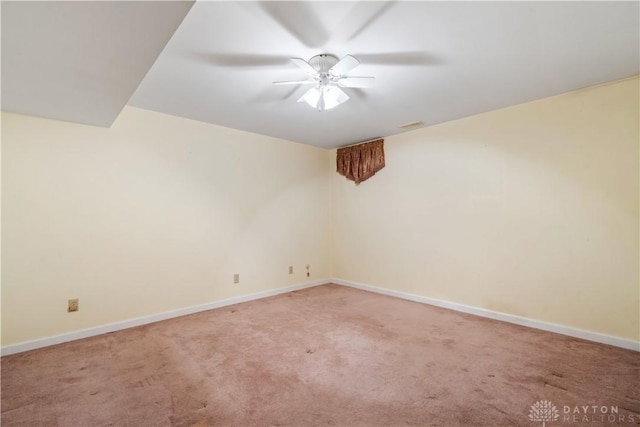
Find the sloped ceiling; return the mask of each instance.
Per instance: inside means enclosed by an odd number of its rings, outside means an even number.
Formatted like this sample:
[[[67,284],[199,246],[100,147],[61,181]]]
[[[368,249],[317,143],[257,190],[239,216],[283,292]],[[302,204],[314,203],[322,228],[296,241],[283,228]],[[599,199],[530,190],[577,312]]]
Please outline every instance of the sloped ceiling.
[[[2,110],[100,126],[110,126],[128,101],[193,4],[193,1],[161,2],[129,1],[69,1],[65,2],[51,1],[34,2],[28,1],[2,1]]]
[[[417,121],[430,125],[639,74],[640,31],[639,2],[216,2],[198,1],[180,24],[191,3],[158,2],[122,3],[59,2],[3,4],[2,17],[3,52],[2,57],[3,109],[92,124],[109,125],[127,100],[130,105],[238,129],[328,148],[400,133],[402,124]],[[304,73],[288,60],[292,57],[308,58],[320,53],[330,53],[340,57],[350,53],[362,62],[351,74],[376,76],[374,89],[347,89],[350,101],[330,111],[319,112],[296,101],[308,87],[274,86],[272,81],[304,79]],[[154,64],[157,54],[177,25],[181,24]]]

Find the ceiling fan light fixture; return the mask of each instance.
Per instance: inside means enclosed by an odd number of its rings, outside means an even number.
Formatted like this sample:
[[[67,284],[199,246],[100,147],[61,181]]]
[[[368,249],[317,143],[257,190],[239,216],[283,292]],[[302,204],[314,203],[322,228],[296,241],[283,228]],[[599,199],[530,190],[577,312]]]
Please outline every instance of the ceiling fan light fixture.
[[[323,89],[323,95],[325,106],[324,104],[324,109],[331,109],[349,100],[349,97],[345,93],[335,86],[325,86]]]
[[[317,108],[318,102],[320,98],[321,93],[319,89],[315,87],[310,89],[298,100],[298,102],[302,102],[303,101],[313,108]]]
[[[349,96],[337,87],[332,85],[325,86],[312,88],[307,91],[298,102],[304,101],[311,107],[320,111],[329,110],[349,100]]]

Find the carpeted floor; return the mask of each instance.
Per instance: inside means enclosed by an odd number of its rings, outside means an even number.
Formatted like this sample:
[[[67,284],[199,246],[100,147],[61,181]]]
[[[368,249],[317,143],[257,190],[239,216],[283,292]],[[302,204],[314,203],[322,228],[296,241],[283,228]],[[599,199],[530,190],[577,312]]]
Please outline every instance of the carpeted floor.
[[[640,353],[598,344],[335,285],[326,285],[2,358],[1,426],[181,426],[326,425],[541,426],[544,417],[547,426],[599,426],[640,424]],[[531,405],[543,399],[552,402],[559,416],[554,422],[552,408],[538,414],[538,420],[529,420]]]

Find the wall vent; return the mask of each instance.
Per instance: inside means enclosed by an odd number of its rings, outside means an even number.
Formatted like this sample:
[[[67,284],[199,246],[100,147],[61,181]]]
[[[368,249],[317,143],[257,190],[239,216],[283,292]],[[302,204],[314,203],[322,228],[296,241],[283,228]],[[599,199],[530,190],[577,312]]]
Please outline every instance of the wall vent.
[[[416,122],[412,122],[402,125],[399,127],[405,129],[410,128],[424,125],[425,124],[421,121],[414,121]]]

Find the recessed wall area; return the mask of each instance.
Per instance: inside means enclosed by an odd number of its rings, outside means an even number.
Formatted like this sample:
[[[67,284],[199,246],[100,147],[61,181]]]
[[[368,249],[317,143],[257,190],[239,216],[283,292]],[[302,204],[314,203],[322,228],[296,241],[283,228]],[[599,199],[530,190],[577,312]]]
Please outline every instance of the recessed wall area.
[[[637,77],[404,133],[385,139],[386,167],[358,187],[335,172],[335,152],[126,106],[112,127],[107,129],[7,113],[2,114],[2,346],[6,346],[245,295],[335,278],[580,329],[639,342],[639,182],[638,81]],[[69,298],[81,301],[78,312],[67,312]]]

